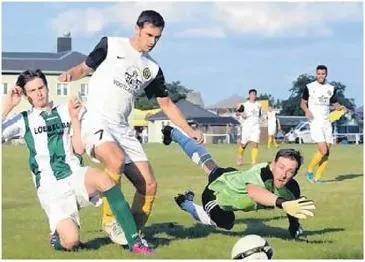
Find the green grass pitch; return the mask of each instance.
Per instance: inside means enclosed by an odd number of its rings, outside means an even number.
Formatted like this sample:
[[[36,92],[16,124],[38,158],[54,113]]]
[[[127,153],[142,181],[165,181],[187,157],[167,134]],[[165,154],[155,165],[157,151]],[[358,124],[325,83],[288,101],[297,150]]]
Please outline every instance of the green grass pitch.
[[[294,241],[288,237],[288,224],[285,214],[277,209],[246,213],[236,211],[236,224],[231,231],[218,230],[195,223],[188,214],[179,210],[172,199],[175,194],[191,188],[196,194],[197,200],[200,204],[200,194],[206,182],[205,174],[191,162],[186,157],[176,145],[168,146],[149,144],[144,147],[153,167],[158,183],[158,196],[155,202],[153,211],[145,230],[147,240],[156,245],[156,251],[151,259],[227,259],[235,242],[241,237],[247,234],[258,234],[267,239],[274,248],[274,259],[339,258],[363,259],[363,146],[349,145],[337,145],[333,147],[328,168],[323,178],[327,183],[320,185],[313,185],[305,181],[303,174],[307,163],[315,149],[315,145],[294,145],[290,147],[300,148],[305,158],[304,166],[299,172],[297,178],[302,190],[302,194],[314,200],[317,207],[314,217],[302,222],[308,240]],[[142,258],[133,255],[108,241],[101,229],[100,209],[88,208],[81,211],[81,240],[89,244],[91,249],[77,252],[63,252],[55,251],[48,245],[48,223],[45,215],[38,202],[27,164],[27,152],[24,146],[16,146],[2,145],[2,257],[6,259],[15,258],[19,259],[28,258],[38,259],[43,258],[108,259],[121,259]],[[219,166],[235,166],[236,145],[207,145]],[[275,153],[275,149],[266,149],[263,145],[258,153],[261,161],[270,161]],[[130,183],[123,177],[122,189],[128,200],[131,201],[134,191]],[[246,151],[247,158],[251,150]],[[247,169],[248,165],[241,168]]]

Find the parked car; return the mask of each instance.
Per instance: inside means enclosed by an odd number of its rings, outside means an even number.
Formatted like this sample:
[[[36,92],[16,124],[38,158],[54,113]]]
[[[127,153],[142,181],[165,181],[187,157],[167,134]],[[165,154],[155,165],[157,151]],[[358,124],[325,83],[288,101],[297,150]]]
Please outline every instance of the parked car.
[[[289,143],[314,143],[313,139],[311,138],[310,131],[310,125],[309,121],[302,121],[296,126],[288,132],[285,136],[285,141]]]

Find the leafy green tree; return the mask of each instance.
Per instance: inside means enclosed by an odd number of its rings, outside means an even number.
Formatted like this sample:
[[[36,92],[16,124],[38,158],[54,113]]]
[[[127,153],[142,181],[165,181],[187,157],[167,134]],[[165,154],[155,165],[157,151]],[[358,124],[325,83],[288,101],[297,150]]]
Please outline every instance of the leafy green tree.
[[[166,83],[166,88],[168,89],[169,95],[169,96],[173,102],[176,102],[182,99],[186,98],[186,95],[193,90],[185,88],[179,81],[174,81],[171,83]],[[159,106],[155,98],[151,99],[147,98],[144,92],[143,92],[137,96],[135,100],[135,108],[142,110],[147,110],[152,109],[159,108]]]

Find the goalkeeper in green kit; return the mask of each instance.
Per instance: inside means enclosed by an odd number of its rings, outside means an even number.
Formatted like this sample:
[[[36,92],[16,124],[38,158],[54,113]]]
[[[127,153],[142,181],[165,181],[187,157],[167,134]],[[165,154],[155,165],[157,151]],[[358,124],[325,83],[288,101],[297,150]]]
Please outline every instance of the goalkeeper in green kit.
[[[302,163],[302,158],[301,153],[293,149],[280,149],[271,163],[261,163],[254,166],[250,169],[246,171],[241,171],[231,167],[225,168],[219,167],[214,161],[206,148],[198,144],[192,139],[185,135],[178,129],[167,126],[162,130],[163,136],[163,144],[168,145],[173,141],[180,145],[185,154],[195,163],[203,168],[204,172],[208,175],[208,183],[202,194],[202,206],[193,202],[194,193],[190,191],[176,196],[175,200],[181,209],[191,214],[195,220],[206,225],[210,225],[229,230],[233,227],[235,219],[234,211],[242,211],[247,212],[265,208],[279,208],[286,212],[289,220],[289,233],[293,238],[297,238],[304,233],[298,219],[305,219],[314,215],[313,212],[315,206],[313,201],[300,196],[300,189],[298,184],[293,178],[297,173]]]

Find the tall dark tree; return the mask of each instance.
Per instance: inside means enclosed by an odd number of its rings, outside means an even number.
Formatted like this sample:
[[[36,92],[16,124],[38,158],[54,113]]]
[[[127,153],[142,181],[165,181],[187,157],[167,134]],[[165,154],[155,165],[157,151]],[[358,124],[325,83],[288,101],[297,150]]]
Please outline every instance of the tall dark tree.
[[[188,89],[183,86],[179,81],[174,81],[171,83],[166,83],[166,86],[168,90],[169,94],[169,96],[173,102],[176,102],[180,100],[180,99],[184,99],[188,93],[192,91],[191,89]],[[137,96],[135,102],[135,108],[142,110],[147,110],[151,109],[160,108],[159,107],[155,98],[151,99],[147,98],[144,92],[143,92]]]

